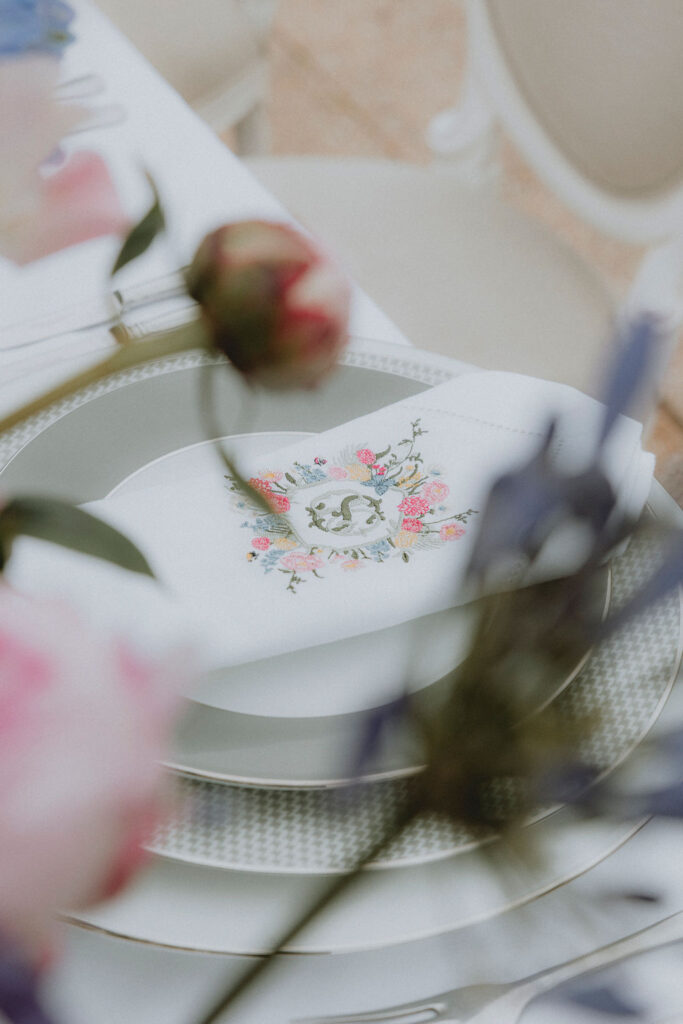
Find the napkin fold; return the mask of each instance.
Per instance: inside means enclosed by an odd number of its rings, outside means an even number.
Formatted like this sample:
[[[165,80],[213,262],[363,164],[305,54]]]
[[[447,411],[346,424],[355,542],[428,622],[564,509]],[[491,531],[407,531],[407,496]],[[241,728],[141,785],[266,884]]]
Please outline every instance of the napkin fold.
[[[152,474],[142,472],[107,499],[87,506],[137,541],[173,599],[178,620],[191,625],[201,638],[207,668],[226,667],[389,627],[466,602],[472,595],[462,585],[488,491],[496,476],[525,461],[538,448],[551,416],[559,417],[551,455],[559,469],[578,472],[592,458],[604,410],[600,404],[569,387],[508,373],[474,371],[369,415],[271,452],[242,458],[240,469],[262,494],[270,510],[259,509],[225,473],[210,442],[161,459]],[[647,500],[655,459],[641,450],[641,424],[621,417],[601,456],[622,510],[637,515]],[[522,578],[517,569],[492,583],[494,589],[570,573],[581,556],[584,536],[564,533],[551,538],[530,574]],[[126,604],[131,615],[153,619],[161,610],[150,611],[150,584],[127,578],[98,588]],[[35,552],[30,546],[19,553],[16,576],[36,575]],[[91,578],[118,571],[99,566],[87,568]]]

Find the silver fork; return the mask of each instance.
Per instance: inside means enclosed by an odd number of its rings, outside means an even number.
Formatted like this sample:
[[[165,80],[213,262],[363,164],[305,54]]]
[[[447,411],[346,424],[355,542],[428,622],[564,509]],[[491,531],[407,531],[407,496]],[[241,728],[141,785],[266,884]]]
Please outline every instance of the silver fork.
[[[423,1001],[400,1004],[385,1009],[362,1013],[304,1018],[298,1018],[290,1024],[517,1024],[525,1008],[534,998],[566,981],[616,962],[629,956],[669,944],[683,939],[683,912],[679,912],[639,932],[564,963],[507,984],[483,984],[460,987]]]

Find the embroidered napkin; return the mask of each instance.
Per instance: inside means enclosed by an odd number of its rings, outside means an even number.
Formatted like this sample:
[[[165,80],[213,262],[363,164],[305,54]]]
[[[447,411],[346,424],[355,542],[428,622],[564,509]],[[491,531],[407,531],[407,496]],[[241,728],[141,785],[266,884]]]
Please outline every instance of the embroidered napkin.
[[[559,427],[552,454],[559,467],[578,471],[592,454],[603,411],[599,403],[566,386],[506,373],[476,371],[326,432],[263,455],[244,457],[240,466],[271,507],[266,513],[238,491],[208,443],[168,457],[167,473],[145,474],[90,509],[124,530],[139,544],[177,603],[181,619],[200,631],[209,667],[228,666],[381,629],[462,603],[471,597],[461,585],[491,481],[502,472],[527,459],[538,446],[551,415],[559,415]],[[605,468],[624,508],[638,514],[647,498],[653,471],[653,457],[642,452],[640,423],[621,418],[604,453]],[[551,539],[534,568],[533,579],[551,578],[572,570],[581,551],[583,537],[564,534]],[[126,606],[137,615],[147,615],[148,584],[125,577]],[[507,576],[495,582],[501,589],[512,582]]]

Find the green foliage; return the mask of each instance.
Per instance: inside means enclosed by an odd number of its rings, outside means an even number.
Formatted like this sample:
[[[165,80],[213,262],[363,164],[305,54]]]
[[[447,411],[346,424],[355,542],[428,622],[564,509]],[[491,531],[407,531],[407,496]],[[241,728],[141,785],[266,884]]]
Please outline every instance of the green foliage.
[[[57,499],[30,496],[11,500],[0,510],[0,548],[3,568],[10,556],[14,539],[19,536],[28,536],[47,541],[92,556],[108,561],[126,570],[152,576],[153,572],[143,555],[133,543],[116,529],[74,505]]]
[[[154,197],[153,204],[144,216],[131,230],[125,240],[115,262],[111,272],[112,277],[127,264],[143,254],[150,246],[154,240],[165,228],[165,216],[161,204],[157,188],[151,176],[147,174],[147,178],[152,189]]]

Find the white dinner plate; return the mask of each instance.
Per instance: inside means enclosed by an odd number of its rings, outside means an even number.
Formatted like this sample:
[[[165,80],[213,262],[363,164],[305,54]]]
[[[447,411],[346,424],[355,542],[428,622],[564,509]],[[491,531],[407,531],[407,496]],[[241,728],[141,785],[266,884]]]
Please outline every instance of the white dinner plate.
[[[379,706],[396,697],[397,682],[402,683],[419,629],[421,656],[411,671],[410,688],[414,692],[439,680],[464,657],[475,614],[471,605],[423,617],[412,631],[403,624],[391,628],[235,666],[207,671],[188,695],[194,701],[222,710],[275,718],[291,718],[342,715]],[[143,503],[149,489],[171,483],[192,488],[194,480],[208,473],[220,472],[215,441],[205,441],[176,450],[143,466],[113,488],[101,508],[106,511],[106,501],[124,496]],[[222,442],[239,465],[312,435],[304,432],[268,431],[225,437]]]
[[[191,773],[255,783],[287,785],[318,785],[343,780],[348,773],[362,714],[392,698],[414,631],[399,627],[341,643],[328,644],[207,676],[189,702],[169,764]],[[197,352],[137,367],[77,393],[15,429],[0,440],[0,471],[3,493],[50,492],[84,503],[143,487],[174,474],[195,472],[207,447],[199,405],[199,379],[207,357]],[[248,408],[250,436],[237,439],[236,444],[278,446],[302,434],[321,431],[445,381],[469,367],[433,354],[365,341],[349,348],[337,372],[320,391],[262,395]],[[413,675],[413,685],[431,699],[439,699],[438,679],[461,659],[473,610],[465,608],[414,621],[428,654]],[[241,383],[231,372],[220,372],[216,383],[224,430],[239,427],[238,409],[245,409]],[[414,769],[418,760],[411,741],[398,726],[376,769],[382,775]],[[548,697],[568,683],[566,679],[548,681]]]
[[[564,810],[536,826],[536,837],[542,865],[534,871],[521,862],[508,861],[505,873],[475,851],[408,868],[362,873],[345,893],[285,948],[288,953],[344,953],[386,947],[463,928],[529,901],[574,878],[608,856],[636,832],[642,823],[577,822]],[[127,939],[180,949],[250,956],[267,954],[278,935],[331,883],[327,878],[311,875],[286,876],[244,871],[220,871],[207,867],[159,859],[113,901],[66,916],[70,921]]]

